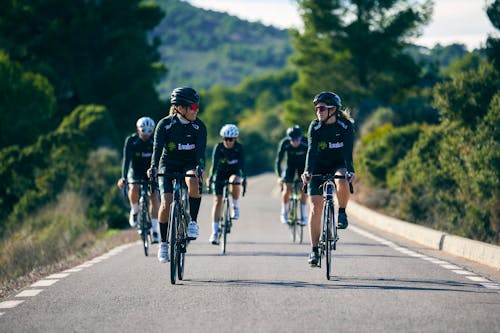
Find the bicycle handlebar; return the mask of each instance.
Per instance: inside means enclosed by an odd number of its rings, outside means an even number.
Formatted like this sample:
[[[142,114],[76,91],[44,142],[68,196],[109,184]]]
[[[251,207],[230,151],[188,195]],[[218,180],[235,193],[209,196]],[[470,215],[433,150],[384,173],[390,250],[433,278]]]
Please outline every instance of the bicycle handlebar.
[[[351,178],[350,173],[345,174],[347,175],[328,174],[316,174],[310,175],[311,178],[316,177],[316,178],[320,178],[324,181],[326,182],[327,181],[337,179],[345,179],[349,181],[349,189],[351,194],[355,192],[354,191],[353,185],[350,181]]]
[[[222,186],[229,185],[243,185],[243,191],[242,196],[245,196],[246,190],[246,179],[245,179],[241,182],[236,182],[234,181],[230,182],[229,180],[219,181],[211,179],[210,182],[210,184],[216,184],[216,183],[224,185]]]

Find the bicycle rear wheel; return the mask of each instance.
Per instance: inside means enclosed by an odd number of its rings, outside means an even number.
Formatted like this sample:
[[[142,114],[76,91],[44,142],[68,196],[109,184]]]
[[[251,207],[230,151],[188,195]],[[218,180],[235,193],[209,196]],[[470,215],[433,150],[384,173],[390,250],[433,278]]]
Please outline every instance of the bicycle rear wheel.
[[[187,250],[187,245],[186,218],[184,215],[183,219],[178,220],[182,222],[178,225],[177,240],[178,238],[177,261],[177,276],[179,280],[183,280],[184,270],[185,258],[185,254]]]
[[[179,208],[177,204],[174,202],[171,207],[170,216],[170,231],[169,236],[170,258],[170,276],[171,284],[176,284],[176,276],[178,264],[178,249],[177,242],[178,244],[177,237],[177,225],[179,221],[177,220],[178,216],[177,212]]]

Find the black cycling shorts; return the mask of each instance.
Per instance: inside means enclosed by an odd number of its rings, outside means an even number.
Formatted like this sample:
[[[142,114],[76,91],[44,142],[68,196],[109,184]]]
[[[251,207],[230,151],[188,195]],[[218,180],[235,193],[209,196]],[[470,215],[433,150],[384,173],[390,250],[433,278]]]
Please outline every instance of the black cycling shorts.
[[[192,163],[188,163],[188,164],[178,166],[174,165],[169,165],[164,168],[161,168],[160,174],[161,173],[165,173],[180,172],[184,173],[190,170],[194,170],[196,169],[196,165]],[[163,176],[159,176],[158,178],[158,182],[160,190],[160,192],[162,195],[166,193],[173,193],[173,189],[172,178],[168,178]]]
[[[222,183],[226,180],[230,180],[228,179],[233,175],[239,176],[239,171],[222,171],[216,173],[214,179],[216,181],[214,185],[215,194],[217,195],[221,195],[223,194],[223,190],[224,184]]]
[[[323,193],[323,188],[320,186],[325,182],[320,178],[322,177],[313,177],[311,181],[308,185],[308,194],[311,195],[322,195]],[[341,164],[334,165],[330,168],[326,169],[322,169],[316,170],[312,173],[313,175],[318,174],[323,174],[334,173],[341,169],[346,169],[345,164],[346,163],[339,163]]]
[[[296,177],[300,180],[301,175],[304,171],[304,169],[305,165],[287,165],[285,169],[282,173],[282,178],[285,183],[292,183]]]

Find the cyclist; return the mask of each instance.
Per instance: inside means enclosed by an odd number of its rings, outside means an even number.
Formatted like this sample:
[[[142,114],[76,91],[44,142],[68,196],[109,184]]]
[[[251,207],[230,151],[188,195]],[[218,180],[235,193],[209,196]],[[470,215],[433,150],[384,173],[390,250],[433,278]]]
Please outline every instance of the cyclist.
[[[196,90],[190,87],[179,87],[172,90],[170,113],[167,117],[161,119],[155,130],[153,152],[150,168],[147,173],[154,178],[158,172],[166,173],[179,172],[196,175],[198,177],[185,177],[188,191],[191,221],[188,226],[188,237],[193,240],[197,238],[199,234],[197,219],[201,201],[200,183],[204,176],[206,141],[207,143],[207,132],[205,124],[197,117],[200,98]],[[161,199],[159,211],[159,220],[161,241],[158,252],[158,260],[163,263],[168,261],[167,235],[170,207],[173,200],[173,188],[172,179],[161,176],[159,180]]]
[[[124,188],[126,183],[141,180],[146,180],[147,176],[146,172],[151,162],[151,158],[153,150],[153,140],[152,135],[155,125],[154,121],[149,117],[141,117],[136,121],[137,132],[131,135],[126,138],[123,150],[123,157],[121,177],[117,184],[120,189]],[[129,184],[129,190],[128,195],[131,207],[129,218],[129,223],[134,229],[137,225],[137,216],[139,208],[138,204],[140,196],[138,184]],[[153,233],[152,243],[158,243],[159,239],[158,232],[158,215],[159,199],[157,191],[153,193],[148,193],[150,204],[150,211]]]
[[[353,181],[355,176],[352,157],[354,136],[353,121],[348,112],[341,109],[341,98],[336,94],[329,91],[323,91],[316,95],[313,101],[317,118],[310,123],[308,134],[309,146],[306,161],[306,167],[302,179],[305,184],[310,183],[308,187],[311,207],[309,218],[310,225],[309,229],[312,248],[309,260],[310,266],[316,266],[319,259],[318,246],[321,229],[321,218],[323,206],[321,185],[323,181],[317,177],[310,178],[312,174],[322,174],[334,172],[339,175],[347,175],[348,171],[352,176],[348,179],[336,179],[337,197],[339,205],[338,218],[338,227],[343,230],[349,225],[345,211],[350,196],[348,181]]]
[[[275,162],[275,171],[279,178],[278,181],[282,187],[282,199],[280,219],[282,224],[287,224],[288,217],[287,215],[290,198],[293,187],[293,183],[295,176],[300,177],[304,170],[307,151],[308,146],[307,139],[303,137],[303,133],[301,129],[297,124],[287,129],[287,137],[283,138],[279,145],[277,156]],[[300,197],[301,207],[301,215],[303,219],[301,222],[303,225],[307,225],[307,212],[306,195],[301,191]],[[282,170],[281,165],[285,155],[286,153],[286,166],[284,171]]]
[[[218,143],[213,150],[212,165],[210,172],[210,176],[209,183],[215,182],[215,193],[212,214],[212,233],[209,240],[212,244],[217,245],[219,241],[217,235],[219,226],[219,222],[221,214],[223,187],[222,181],[228,180],[231,182],[241,182],[245,178],[244,165],[244,153],[242,145],[237,140],[239,135],[239,131],[236,125],[232,124],[225,124],[220,131],[220,135],[224,140]],[[241,185],[230,185],[229,190],[231,194],[232,201],[232,205],[231,219],[239,219],[239,199],[241,191]]]

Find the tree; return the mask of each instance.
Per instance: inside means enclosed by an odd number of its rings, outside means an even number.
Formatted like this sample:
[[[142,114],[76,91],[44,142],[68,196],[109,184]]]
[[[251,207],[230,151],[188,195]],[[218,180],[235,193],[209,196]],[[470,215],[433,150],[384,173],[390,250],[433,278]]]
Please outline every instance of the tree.
[[[52,0],[44,1],[8,0],[3,2],[0,18],[0,48],[4,48],[13,60],[18,62],[29,71],[42,74],[53,85],[58,104],[58,119],[60,120],[79,104],[100,104],[108,107],[118,129],[123,133],[130,129],[130,120],[144,115],[159,116],[161,107],[154,86],[164,72],[163,66],[157,64],[159,57],[157,50],[158,42],[147,38],[146,32],[158,24],[164,14],[155,3],[137,0],[76,1]]]
[[[421,26],[428,21],[432,10],[432,1],[396,0],[379,1],[365,0],[350,1],[328,0],[297,0],[304,23],[304,31],[293,31],[293,42],[296,52],[292,58],[299,71],[299,81],[293,88],[294,101],[287,105],[290,119],[297,119],[299,114],[311,108],[300,106],[301,103],[310,104],[312,97],[321,90],[334,90],[350,104],[369,98],[375,98],[384,102],[389,102],[392,96],[399,90],[414,85],[421,70],[404,50],[410,38],[417,35]]]

